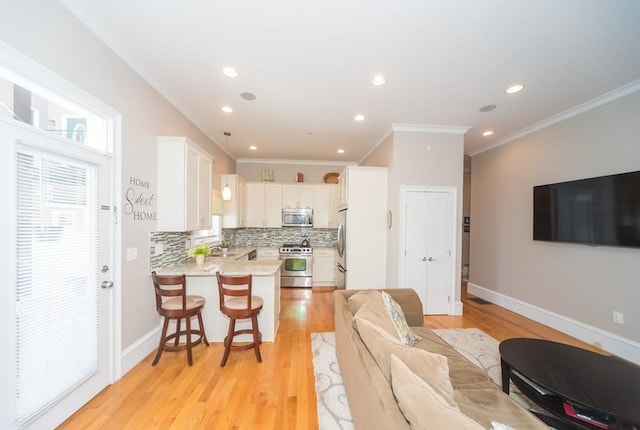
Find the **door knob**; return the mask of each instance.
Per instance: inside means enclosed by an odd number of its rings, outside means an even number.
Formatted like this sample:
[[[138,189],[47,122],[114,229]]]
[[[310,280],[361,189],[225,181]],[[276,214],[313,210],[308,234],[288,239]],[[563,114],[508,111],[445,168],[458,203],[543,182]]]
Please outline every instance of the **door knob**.
[[[433,261],[437,261],[438,260],[431,257],[429,257],[428,261],[431,261],[429,262]]]
[[[104,289],[112,288],[113,286],[113,282],[111,281],[103,281],[101,285],[101,288]]]
[[[421,260],[422,261],[427,261],[427,258],[426,257],[422,257]]]

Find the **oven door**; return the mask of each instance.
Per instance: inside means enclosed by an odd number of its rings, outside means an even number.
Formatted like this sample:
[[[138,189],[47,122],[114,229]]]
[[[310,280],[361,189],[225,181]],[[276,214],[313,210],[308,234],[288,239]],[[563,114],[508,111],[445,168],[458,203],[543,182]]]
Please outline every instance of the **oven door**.
[[[281,274],[281,287],[312,287],[312,256],[307,255],[303,256],[287,255],[280,255],[280,260],[282,261]]]

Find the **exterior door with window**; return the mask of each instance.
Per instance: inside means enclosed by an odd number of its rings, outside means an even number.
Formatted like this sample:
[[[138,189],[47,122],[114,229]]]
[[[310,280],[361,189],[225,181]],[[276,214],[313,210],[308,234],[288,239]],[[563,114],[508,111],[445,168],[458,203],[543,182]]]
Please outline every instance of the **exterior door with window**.
[[[0,169],[3,185],[0,190],[0,200],[5,204],[0,216],[3,292],[1,310],[5,318],[3,345],[11,345],[2,356],[0,367],[4,373],[5,389],[2,400],[7,412],[0,416],[0,428],[54,428],[111,382],[112,273],[112,244],[111,157],[56,136],[0,119]]]

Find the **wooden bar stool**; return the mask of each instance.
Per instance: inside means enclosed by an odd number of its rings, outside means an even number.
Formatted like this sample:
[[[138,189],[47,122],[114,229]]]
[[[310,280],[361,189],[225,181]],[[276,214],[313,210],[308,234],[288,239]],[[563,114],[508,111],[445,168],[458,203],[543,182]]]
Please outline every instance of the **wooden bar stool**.
[[[153,367],[157,364],[163,351],[180,351],[186,349],[189,367],[193,364],[192,347],[204,342],[205,345],[209,346],[206,336],[201,312],[205,304],[205,299],[199,295],[186,295],[186,275],[157,275],[155,270],[152,275],[155,290],[156,308],[159,314],[164,317],[164,321],[159,345],[156,356],[152,363]],[[167,335],[169,320],[176,320],[176,332]],[[197,330],[191,328],[191,321],[192,317],[197,317],[199,326]],[[186,330],[180,330],[180,323],[183,318],[186,322]],[[180,336],[185,336],[186,344],[179,344]],[[198,336],[196,340],[192,340],[192,335]],[[168,343],[174,339],[173,345]]]
[[[261,342],[261,334],[259,331],[257,318],[263,306],[263,298],[256,296],[252,296],[252,275],[240,276],[226,276],[217,271],[216,275],[218,283],[220,310],[222,313],[230,318],[228,333],[224,340],[225,351],[220,366],[224,367],[227,361],[230,350],[244,350],[253,348],[258,362],[262,362],[259,346]],[[235,336],[242,334],[252,334],[254,342],[241,345],[234,345],[233,340]],[[235,330],[236,319],[251,319],[252,329]]]

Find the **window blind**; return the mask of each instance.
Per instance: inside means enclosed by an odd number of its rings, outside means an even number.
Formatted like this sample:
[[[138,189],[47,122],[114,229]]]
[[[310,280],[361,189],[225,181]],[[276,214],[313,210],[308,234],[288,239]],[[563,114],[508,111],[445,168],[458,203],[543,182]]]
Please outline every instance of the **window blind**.
[[[17,154],[17,278],[16,282],[17,396],[17,422],[22,428],[97,371],[98,367],[98,248],[98,175],[96,167],[75,160],[29,148],[20,148]]]

